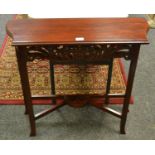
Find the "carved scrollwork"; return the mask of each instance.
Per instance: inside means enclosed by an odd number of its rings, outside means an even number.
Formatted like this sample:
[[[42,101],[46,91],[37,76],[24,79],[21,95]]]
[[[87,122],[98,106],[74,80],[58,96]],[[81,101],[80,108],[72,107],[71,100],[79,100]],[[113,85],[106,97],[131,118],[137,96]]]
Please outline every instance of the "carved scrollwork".
[[[49,59],[54,62],[68,61],[79,62],[86,61],[84,62],[89,62],[102,61],[106,59],[110,59],[110,58],[114,57],[114,53],[116,52],[120,54],[120,57],[124,57],[127,60],[131,59],[131,53],[132,45],[119,45],[113,44],[109,45],[106,44],[102,45],[51,45],[37,46],[39,45],[33,46],[27,46],[25,47],[27,52],[27,59],[28,61],[32,61],[35,59]]]
[[[122,57],[126,60],[131,60],[132,54],[132,52],[131,51],[133,47],[132,44],[124,44],[126,45],[122,44],[124,45],[120,45],[116,44],[118,45],[114,45],[114,47],[113,47],[116,53],[117,51],[117,54],[120,53]]]
[[[72,60],[76,62],[81,61],[89,61],[87,62],[94,61],[99,61],[107,58],[111,58],[112,56],[113,51],[108,49],[110,48],[106,45],[73,45],[65,46],[61,45],[53,49],[53,52],[51,52],[51,58],[53,58],[60,61],[67,60],[72,61]]]
[[[27,60],[29,61],[33,61],[35,59],[48,59],[49,57],[49,51],[46,47],[40,46],[26,46],[27,56]]]

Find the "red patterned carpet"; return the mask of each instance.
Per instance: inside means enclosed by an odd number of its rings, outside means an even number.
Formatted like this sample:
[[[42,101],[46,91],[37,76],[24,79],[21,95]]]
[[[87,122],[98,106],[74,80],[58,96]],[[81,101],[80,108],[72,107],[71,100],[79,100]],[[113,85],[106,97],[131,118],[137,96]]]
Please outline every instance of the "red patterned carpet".
[[[55,76],[56,90],[56,94],[103,94],[105,93],[107,74],[107,67],[102,65],[98,66],[94,65],[81,66],[75,65],[55,65]],[[0,104],[23,104],[23,99],[20,82],[17,63],[16,62],[15,49],[11,45],[11,38],[7,37],[3,45],[1,53],[0,62]],[[50,87],[49,68],[48,61],[43,61],[36,61],[28,63],[28,67],[30,83],[33,95],[50,95]],[[125,92],[126,84],[125,86],[126,81],[124,69],[120,60],[115,58],[114,63],[112,80],[111,89],[111,93],[118,94],[116,93],[121,93],[121,94]],[[120,99],[112,99],[110,103],[122,103]],[[36,104],[42,104],[42,101],[35,101]],[[46,104],[50,104],[50,100],[43,103]],[[17,18],[23,18],[20,14]]]

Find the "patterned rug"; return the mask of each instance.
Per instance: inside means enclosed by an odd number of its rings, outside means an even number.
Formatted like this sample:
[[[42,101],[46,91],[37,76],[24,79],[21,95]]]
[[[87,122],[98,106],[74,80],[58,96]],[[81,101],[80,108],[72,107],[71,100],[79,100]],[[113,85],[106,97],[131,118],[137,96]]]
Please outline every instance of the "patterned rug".
[[[55,65],[55,76],[56,90],[56,94],[104,94],[105,92],[107,76],[107,66],[101,65],[84,65],[86,66],[80,65],[81,66],[75,65]],[[0,58],[0,104],[23,104],[23,98],[20,81],[17,63],[16,61],[15,48],[11,44],[11,40],[8,36],[3,46],[2,52]],[[50,85],[49,70],[49,66],[48,61],[44,60],[45,61],[40,61],[36,60],[36,61],[28,63],[28,70],[31,88],[31,93],[34,95],[50,95]],[[126,83],[125,73],[120,59],[115,59],[114,62],[112,77],[111,91],[109,92],[114,94],[121,93],[125,93]],[[35,100],[34,104],[40,104],[41,102]],[[116,103],[120,101],[119,99],[115,99]],[[50,101],[46,101],[45,104],[49,104]],[[18,16],[17,18],[22,18],[22,16]]]

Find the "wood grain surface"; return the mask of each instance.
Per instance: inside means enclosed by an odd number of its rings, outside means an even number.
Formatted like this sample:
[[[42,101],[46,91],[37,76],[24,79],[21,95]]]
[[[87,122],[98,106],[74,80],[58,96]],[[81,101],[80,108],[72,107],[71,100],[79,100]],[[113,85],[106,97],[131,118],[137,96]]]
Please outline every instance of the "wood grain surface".
[[[68,18],[64,19],[30,19],[16,20],[12,20],[8,22],[6,28],[8,35],[13,38],[13,45],[23,45],[46,44],[84,44],[99,43],[103,44],[112,43],[137,43],[144,44],[148,42],[146,35],[148,30],[148,25],[144,18],[80,18]],[[81,39],[76,39],[79,38]]]

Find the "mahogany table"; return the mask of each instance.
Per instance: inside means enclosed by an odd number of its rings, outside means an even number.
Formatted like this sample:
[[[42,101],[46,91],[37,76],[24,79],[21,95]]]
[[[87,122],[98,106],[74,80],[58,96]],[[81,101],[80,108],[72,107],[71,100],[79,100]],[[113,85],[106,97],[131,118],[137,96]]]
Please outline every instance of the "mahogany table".
[[[36,136],[36,130],[35,121],[40,118],[67,104],[74,106],[78,102],[81,108],[84,104],[89,104],[96,107],[117,117],[120,118],[120,133],[125,135],[125,127],[131,94],[138,57],[141,44],[148,44],[147,36],[148,25],[144,18],[139,18],[69,18],[64,19],[58,18],[60,19],[34,19],[12,20],[7,23],[6,29],[8,34],[13,40],[12,45],[15,46],[18,64],[26,110],[25,114],[28,114],[30,123],[31,131],[30,136]],[[108,65],[108,74],[106,86],[106,93],[103,95],[99,94],[89,95],[83,95],[79,94],[75,95],[55,95],[54,74],[54,64],[84,64]],[[51,80],[51,96],[32,96],[29,83],[27,68],[27,62],[35,60],[36,59],[49,59]],[[128,78],[125,94],[110,94],[110,87],[113,63],[113,58],[123,58],[130,61],[130,65],[129,69]],[[51,108],[37,114],[34,114],[32,101],[36,99],[51,99],[52,103]],[[122,112],[118,112],[108,107],[109,98],[119,98],[124,98]],[[93,98],[104,98],[104,102],[100,106],[93,103]],[[61,103],[57,101],[61,99]]]

